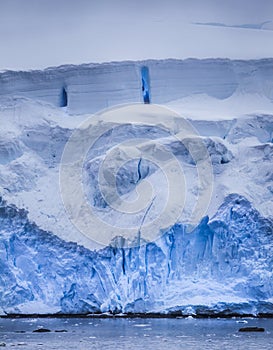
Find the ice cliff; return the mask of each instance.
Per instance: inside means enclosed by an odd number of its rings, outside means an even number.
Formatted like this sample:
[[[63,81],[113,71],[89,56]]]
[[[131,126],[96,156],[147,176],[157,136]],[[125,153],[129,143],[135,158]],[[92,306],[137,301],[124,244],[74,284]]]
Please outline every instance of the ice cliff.
[[[74,114],[90,113],[122,103],[143,102],[143,67],[145,74],[149,74],[150,86],[150,98],[153,103],[166,103],[171,101],[198,94],[203,94],[223,100],[237,93],[259,94],[273,101],[273,80],[272,59],[242,61],[242,60],[208,59],[204,60],[188,59],[186,60],[151,60],[135,62],[122,62],[98,64],[89,64],[77,66],[69,65],[56,68],[51,68],[41,71],[20,72],[8,71],[0,73],[0,97],[4,98],[8,96],[22,96],[33,99],[48,102],[58,107],[67,106],[69,113]]]
[[[75,244],[65,242],[52,234],[42,230],[28,220],[26,212],[7,205],[2,199],[1,204],[1,308],[4,313],[78,313],[105,312],[180,312],[184,314],[205,314],[222,313],[253,314],[273,312],[272,251],[273,247],[272,222],[262,217],[245,198],[234,194],[227,197],[222,205],[210,221],[205,217],[193,233],[187,234],[181,224],[176,224],[157,241],[136,248],[122,248],[122,237],[108,247],[96,252],[91,251]]]
[[[0,72],[0,314],[27,313],[152,312],[194,314],[232,313],[245,314],[273,313],[273,277],[272,273],[273,225],[272,211],[273,179],[272,167],[273,155],[273,113],[273,60],[242,61],[189,59],[184,61],[174,60],[96,64],[51,68],[40,72]],[[84,127],[87,114],[121,103],[144,102],[143,87],[143,66],[145,73],[144,92],[148,91],[151,102],[167,105],[185,117],[199,135],[186,137],[187,144],[195,144],[196,139],[201,139],[211,163],[213,178],[213,193],[206,212],[192,232],[187,229],[187,218],[198,192],[194,162],[187,148],[162,128],[162,119],[171,114],[167,109],[158,115],[152,114],[153,125],[132,123],[130,117],[110,122],[111,131],[101,135],[87,154],[82,171],[86,197],[99,215],[113,225],[129,225],[141,227],[144,215],[129,218],[115,214],[102,195],[98,177],[101,165],[107,160],[107,171],[111,175],[117,161],[125,162],[115,175],[118,194],[130,200],[135,198],[135,189],[146,180],[152,184],[157,196],[149,213],[149,219],[158,214],[164,205],[166,182],[155,163],[142,159],[142,151],[158,149],[162,146],[182,164],[188,192],[184,213],[166,229],[156,233],[157,239],[145,242],[139,247],[131,244],[123,237],[113,235],[106,248],[97,245],[73,226],[62,202],[59,180],[60,164],[65,146],[81,123],[82,142],[95,135],[101,123]],[[178,134],[184,126],[179,117],[171,120]],[[132,145],[123,142],[140,139],[136,152],[132,153]],[[143,104],[143,114],[153,110],[151,105]],[[98,226],[96,236],[103,235],[102,228]],[[126,163],[128,154],[134,154],[134,158]],[[203,155],[196,152],[202,163]]]

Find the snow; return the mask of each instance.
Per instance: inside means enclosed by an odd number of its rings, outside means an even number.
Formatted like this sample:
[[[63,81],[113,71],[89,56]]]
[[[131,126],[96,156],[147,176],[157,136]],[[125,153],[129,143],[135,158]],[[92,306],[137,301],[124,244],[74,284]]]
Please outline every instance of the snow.
[[[220,1],[216,0],[176,0],[162,1],[152,0],[148,2],[143,0],[128,2],[121,0],[112,1],[108,0],[92,1],[78,0],[77,4],[71,1],[57,0],[49,0],[45,2],[12,0],[1,2],[0,40],[1,46],[0,69],[8,69],[21,70],[43,68],[68,63],[80,64],[84,62],[101,62],[148,59],[152,57],[158,59],[174,58],[183,59],[190,57],[202,58],[215,57],[237,59],[245,59],[273,57],[272,38],[273,40],[272,21],[273,6],[271,0],[239,0]],[[199,25],[195,23],[218,23],[218,26],[208,25]]]
[[[244,93],[236,93],[229,97],[224,99],[219,99],[203,94],[192,95],[181,99],[172,101],[165,105],[178,112],[183,112],[183,114],[188,116],[195,120],[202,120],[206,119],[211,120],[223,121],[232,120],[236,116],[241,116],[249,114],[255,114],[259,115],[264,114],[270,114],[272,110],[272,104],[271,100],[259,93],[248,94]],[[217,127],[218,123],[214,126]]]
[[[2,198],[0,209],[0,253],[1,257],[0,306],[1,313],[40,313],[139,312],[181,312],[185,314],[219,312],[251,313],[272,312],[273,291],[271,262],[273,231],[272,204],[273,182],[272,172],[273,126],[272,118],[273,82],[272,59],[246,61],[214,59],[206,60],[181,60],[131,62],[66,66],[31,72],[5,72],[0,74],[0,194]],[[143,104],[141,85],[141,69],[144,65],[149,68],[151,100],[157,104]],[[80,178],[73,172],[80,164],[82,187],[68,187]],[[60,99],[64,85],[68,95],[68,107],[61,107]],[[96,214],[95,226],[89,232],[90,216],[86,208]],[[123,105],[94,114],[102,108],[123,103]]]

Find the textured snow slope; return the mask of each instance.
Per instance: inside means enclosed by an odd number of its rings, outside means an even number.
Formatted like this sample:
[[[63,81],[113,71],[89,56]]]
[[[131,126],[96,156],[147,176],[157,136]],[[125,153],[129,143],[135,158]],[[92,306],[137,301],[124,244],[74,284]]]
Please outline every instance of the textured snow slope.
[[[0,287],[1,312],[9,313],[118,311],[127,312],[165,312],[181,310],[186,314],[223,311],[245,313],[272,312],[273,293],[272,274],[273,202],[272,145],[273,133],[272,110],[273,77],[272,60],[250,61],[197,60],[177,61],[170,60],[139,63],[109,64],[49,69],[43,72],[8,72],[0,74],[1,97],[0,112],[0,193],[2,197],[0,214],[1,226],[0,246],[1,262]],[[162,121],[174,113],[164,109],[155,115],[152,105],[141,105],[143,115],[151,113],[151,124],[134,124],[127,113],[121,113],[118,120],[105,122],[113,131],[101,135],[87,156],[82,170],[86,197],[98,215],[113,226],[133,226],[137,240],[144,216],[149,221],[160,213],[168,195],[168,183],[156,165],[143,159],[141,152],[158,149],[163,145],[182,165],[187,186],[186,205],[182,215],[168,227],[151,234],[156,240],[137,247],[125,248],[133,242],[116,236],[114,228],[107,247],[97,251],[103,231],[101,227],[87,235],[82,234],[71,222],[63,205],[59,185],[59,171],[61,158],[65,145],[75,129],[88,117],[81,112],[94,112],[103,107],[123,102],[140,102],[142,98],[140,70],[143,65],[149,67],[152,102],[167,104],[185,117],[201,136],[187,137],[188,145],[201,139],[210,157],[213,174],[213,194],[204,217],[192,233],[188,232],[187,223],[199,189],[197,172],[192,158],[187,149],[162,128]],[[134,154],[134,158],[119,169],[116,178],[117,192],[129,201],[135,200],[136,190],[146,180],[151,183],[156,195],[149,210],[130,217],[117,213],[107,203],[101,194],[97,178],[101,166],[106,160],[110,175],[117,163],[127,160],[128,155]],[[98,132],[100,123],[81,126],[82,143]],[[172,127],[178,135],[183,129],[183,117],[172,117]],[[137,153],[132,152],[132,144],[123,144],[127,140],[139,140]],[[67,90],[68,107],[60,107],[63,101],[63,86]],[[202,164],[204,155],[197,153]]]

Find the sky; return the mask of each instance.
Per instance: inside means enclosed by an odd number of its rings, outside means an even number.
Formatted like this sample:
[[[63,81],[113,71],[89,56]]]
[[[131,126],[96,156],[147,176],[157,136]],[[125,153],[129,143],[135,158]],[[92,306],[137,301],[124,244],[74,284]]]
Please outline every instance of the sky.
[[[273,57],[273,0],[128,0],[0,0],[0,70],[10,69],[17,70],[40,69],[50,66],[96,62],[131,60],[138,60],[152,58],[183,58],[194,57],[198,58],[213,57],[241,58],[243,59]]]

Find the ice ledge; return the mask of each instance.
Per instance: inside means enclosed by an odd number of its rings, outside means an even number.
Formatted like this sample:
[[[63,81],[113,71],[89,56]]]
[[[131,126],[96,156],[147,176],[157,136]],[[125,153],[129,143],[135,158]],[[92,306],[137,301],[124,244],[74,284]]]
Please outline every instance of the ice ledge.
[[[0,74],[0,99],[10,96],[21,96],[50,103],[55,106],[64,108],[71,114],[94,113],[105,108],[124,103],[143,102],[142,70],[145,66],[150,78],[150,102],[163,104],[198,94],[204,94],[220,100],[226,99],[238,93],[245,94],[257,94],[271,101],[273,100],[273,73],[271,68],[273,59],[249,60],[209,59],[189,59],[183,60],[168,59],[164,60],[154,60],[113,62],[96,64],[68,65],[53,67],[44,70],[22,71],[5,71]]]

